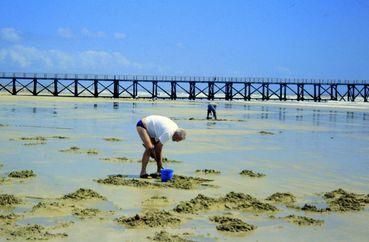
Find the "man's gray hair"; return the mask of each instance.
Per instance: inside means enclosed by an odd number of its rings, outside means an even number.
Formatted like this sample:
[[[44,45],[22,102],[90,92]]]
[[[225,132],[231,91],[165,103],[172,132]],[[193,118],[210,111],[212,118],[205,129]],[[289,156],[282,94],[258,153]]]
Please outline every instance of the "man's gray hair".
[[[176,129],[175,133],[180,137],[181,137],[182,140],[185,140],[186,136],[186,132],[183,128],[180,128]]]

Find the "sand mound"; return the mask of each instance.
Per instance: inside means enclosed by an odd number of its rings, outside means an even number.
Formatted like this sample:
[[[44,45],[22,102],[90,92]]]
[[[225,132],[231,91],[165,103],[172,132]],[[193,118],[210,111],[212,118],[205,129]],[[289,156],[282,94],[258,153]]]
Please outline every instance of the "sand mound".
[[[14,178],[27,178],[36,176],[36,174],[32,171],[34,170],[19,170],[21,171],[16,171],[10,172],[8,176]]]
[[[107,162],[118,162],[123,163],[136,162],[134,161],[136,160],[125,157],[113,157],[109,158],[103,158],[99,159]]]
[[[169,242],[192,242],[192,240],[190,240],[182,238],[178,235],[172,235],[165,231],[160,231],[155,233],[154,237],[148,237],[148,239],[150,239],[154,241]]]
[[[105,141],[112,142],[120,142],[121,140],[122,139],[111,137],[107,138],[104,138]]]
[[[61,152],[71,153],[78,154],[82,154],[95,155],[99,154],[99,151],[95,149],[82,149],[76,146],[73,146],[67,149],[58,150]]]
[[[267,203],[262,202],[258,200],[250,195],[241,193],[230,192],[223,197],[217,198],[208,197],[201,194],[194,198],[188,201],[183,201],[178,204],[173,210],[179,213],[196,213],[201,211],[219,208],[222,209],[240,210],[245,211],[258,212],[277,211],[276,207]]]
[[[5,222],[7,223],[12,222],[16,220],[20,217],[21,217],[20,215],[13,213],[9,213],[11,214],[4,215],[0,215],[0,222]]]
[[[240,172],[240,176],[241,175],[252,177],[263,177],[266,175],[262,173],[258,173],[251,170],[243,170]]]
[[[314,205],[306,204],[301,208],[301,210],[311,212],[320,212],[318,213],[330,211],[332,210],[329,208],[318,208]]]
[[[201,211],[208,210],[214,205],[218,203],[218,200],[214,198],[208,197],[204,195],[200,194],[197,195],[197,196],[189,201],[183,201],[178,204],[173,210],[179,213],[195,213]]]
[[[321,225],[325,222],[322,220],[318,220],[311,218],[303,216],[289,215],[285,217],[282,218],[290,222],[296,224],[300,226]]]
[[[19,225],[6,226],[2,228],[1,234],[8,240],[47,240],[55,238],[64,238],[68,236],[67,234],[63,233],[54,233],[56,234],[51,233],[44,227],[40,225],[34,224],[36,225],[17,226]]]
[[[163,211],[155,210],[153,211],[149,211],[142,215],[136,214],[135,216],[126,218],[125,216],[121,217],[116,220],[118,223],[123,224],[130,227],[160,227],[175,226],[180,224],[181,220],[171,213],[167,211],[161,210]]]
[[[72,214],[82,219],[94,217],[98,215],[98,214],[102,212],[98,209],[94,208],[88,208],[84,209],[75,209]]]
[[[242,193],[229,192],[226,196],[220,199],[221,202],[223,202],[225,207],[229,209],[233,209],[240,210],[255,212],[278,211],[276,207],[270,204],[262,202],[255,198],[250,195]]]
[[[159,188],[163,188],[168,187],[180,189],[192,189],[202,185],[209,186],[208,182],[213,181],[211,180],[195,177],[191,177],[176,175],[174,175],[172,180],[165,182],[165,183],[158,180],[151,181],[139,179],[129,179],[122,175],[111,175],[104,179],[100,179],[96,180],[98,183],[114,185],[119,185],[136,187]]]
[[[210,185],[206,183],[213,181],[211,180],[202,178],[185,176],[179,175],[174,175],[172,180],[168,180],[170,181],[163,183],[159,183],[162,185],[160,186],[169,187],[180,189],[193,189],[199,186],[210,186]]]
[[[209,174],[220,174],[221,172],[217,170],[209,169],[201,169],[203,170],[198,169],[197,171],[196,169],[196,173]]]
[[[323,197],[325,198],[329,205],[331,210],[334,211],[356,211],[363,210],[365,206],[365,205],[369,203],[369,197],[368,195],[360,194],[350,193],[340,188],[340,189],[325,193]]]
[[[32,211],[35,211],[41,209],[58,210],[64,209],[68,207],[74,207],[74,205],[68,206],[64,203],[63,202],[47,201],[43,201],[36,204],[36,205],[32,207]]]
[[[21,203],[21,199],[18,198],[13,195],[7,194],[0,194],[0,206],[11,206],[16,205],[20,203]]]
[[[214,216],[210,218],[208,218],[212,221],[217,223],[216,229],[222,231],[237,233],[240,232],[248,232],[253,230],[256,229],[256,226],[243,222],[241,219],[228,217],[224,216]]]
[[[119,185],[125,186],[142,187],[149,187],[154,186],[153,184],[149,182],[144,180],[134,179],[127,179],[126,176],[120,175],[109,175],[108,177],[104,179],[100,179],[96,180],[97,182],[102,184]]]
[[[273,194],[267,198],[266,199],[266,200],[281,203],[290,204],[295,202],[296,200],[295,196],[293,194],[289,193],[282,193],[278,192]]]
[[[146,200],[142,201],[142,204],[145,205],[162,204],[167,204],[169,201],[167,197],[163,196],[153,196]]]
[[[25,145],[28,146],[36,145],[39,145],[46,144],[46,141],[49,139],[67,139],[70,137],[55,135],[53,136],[48,137],[42,136],[34,136],[26,137],[12,138],[9,140],[13,141],[17,141],[28,142],[23,144]]]
[[[81,188],[76,191],[75,192],[64,195],[62,199],[69,199],[78,200],[95,199],[101,199],[105,200],[105,197],[104,197],[91,189]]]
[[[263,131],[259,131],[259,134],[264,135],[274,135],[274,133],[272,132],[261,130]]]

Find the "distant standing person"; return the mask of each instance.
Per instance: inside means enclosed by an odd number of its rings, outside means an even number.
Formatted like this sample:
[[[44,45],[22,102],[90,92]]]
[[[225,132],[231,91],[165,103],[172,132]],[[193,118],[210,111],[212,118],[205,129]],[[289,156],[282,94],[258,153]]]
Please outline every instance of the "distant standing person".
[[[217,118],[216,113],[216,106],[218,105],[210,103],[209,105],[208,103],[207,112],[207,119],[211,119],[210,115],[212,112],[212,115],[216,121]]]
[[[154,178],[160,176],[160,171],[162,168],[162,149],[164,144],[170,139],[173,141],[178,142],[184,140],[186,137],[186,131],[183,129],[178,127],[178,125],[170,119],[166,117],[157,115],[151,115],[143,118],[137,122],[136,128],[139,135],[145,147],[145,150],[142,157],[142,165],[140,174],[140,178],[148,178],[149,176],[146,171],[146,169],[150,156],[156,160],[157,164],[157,172],[150,175]]]

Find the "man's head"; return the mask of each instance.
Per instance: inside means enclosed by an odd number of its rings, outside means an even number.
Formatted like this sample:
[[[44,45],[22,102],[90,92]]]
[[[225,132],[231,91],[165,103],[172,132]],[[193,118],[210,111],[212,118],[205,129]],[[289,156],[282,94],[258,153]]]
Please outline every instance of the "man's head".
[[[178,128],[173,135],[172,138],[173,141],[178,142],[184,140],[186,137],[186,131],[184,129],[180,128]]]

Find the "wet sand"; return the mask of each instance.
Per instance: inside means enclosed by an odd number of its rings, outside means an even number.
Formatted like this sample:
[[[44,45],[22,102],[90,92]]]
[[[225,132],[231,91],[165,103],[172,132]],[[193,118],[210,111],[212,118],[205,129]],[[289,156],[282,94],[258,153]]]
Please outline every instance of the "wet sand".
[[[148,241],[161,238],[171,238],[178,241],[213,241],[217,240],[248,241],[293,241],[297,236],[302,241],[335,241],[339,240],[366,241],[368,234],[369,176],[366,171],[368,160],[369,105],[361,104],[269,103],[219,103],[219,115],[224,121],[205,120],[206,103],[192,102],[162,102],[119,100],[115,106],[111,99],[32,97],[0,97],[0,176],[0,223],[4,229],[0,231],[0,240],[36,238],[57,241],[138,241]],[[138,175],[143,148],[134,129],[135,122],[143,116],[153,113],[176,117],[176,122],[188,130],[188,139],[182,143],[170,143],[164,147],[165,157],[174,162],[166,162],[165,166],[174,170],[176,175],[183,178],[177,182],[162,183],[153,179],[148,180],[138,179]],[[122,175],[114,178],[118,184],[96,182],[118,174]],[[155,171],[155,163],[149,163],[149,172]]]

